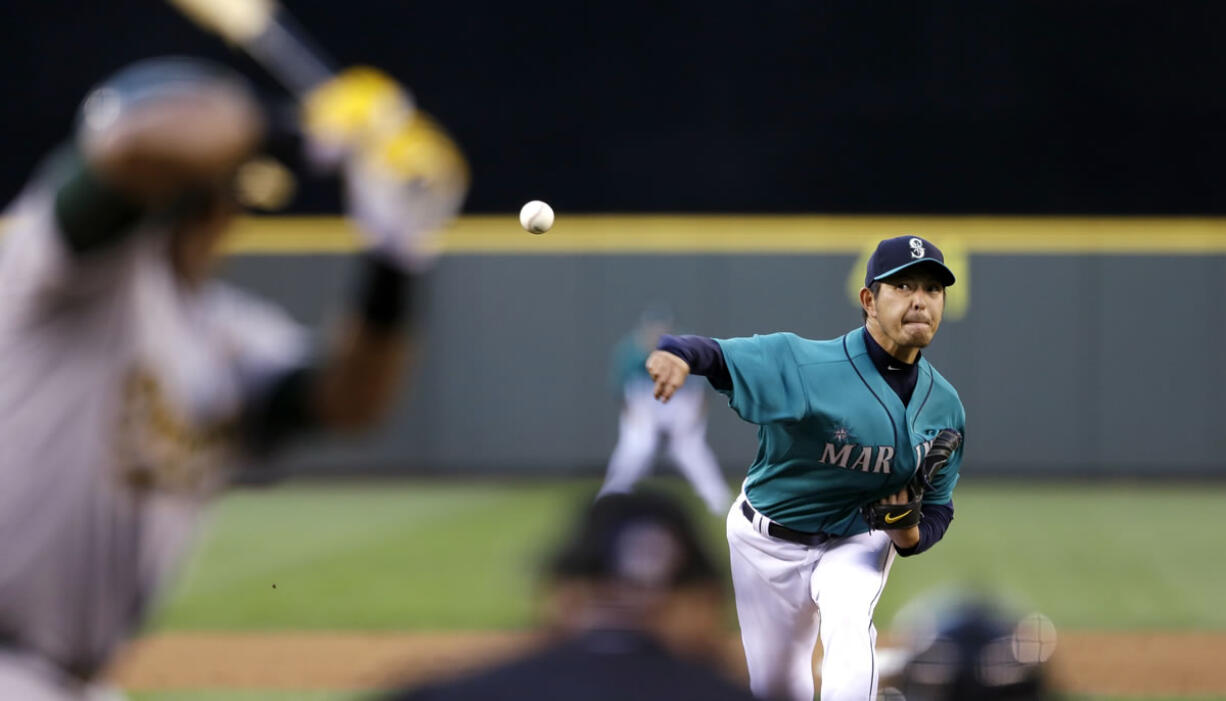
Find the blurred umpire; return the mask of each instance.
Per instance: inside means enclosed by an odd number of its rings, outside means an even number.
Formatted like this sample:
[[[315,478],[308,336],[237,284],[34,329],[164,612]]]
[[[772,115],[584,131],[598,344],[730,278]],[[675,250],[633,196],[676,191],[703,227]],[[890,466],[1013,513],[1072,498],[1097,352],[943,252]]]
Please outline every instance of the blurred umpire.
[[[12,206],[0,251],[0,643],[0,699],[67,701],[110,697],[97,679],[124,640],[136,631],[188,543],[205,502],[227,483],[233,468],[304,431],[367,426],[388,407],[404,362],[415,280],[431,263],[430,233],[455,216],[466,188],[467,170],[452,142],[428,120],[405,113],[391,129],[386,119],[368,120],[363,105],[397,105],[396,84],[370,71],[343,74],[318,87],[305,116],[308,140],[322,142],[345,175],[351,215],[370,242],[348,316],[330,349],[312,354],[306,332],[277,307],[210,279],[211,264],[237,207],[235,193],[244,164],[256,154],[265,132],[265,118],[245,80],[222,67],[184,57],[135,63],[104,82],[85,99],[72,142],[51,158]]]
[[[954,589],[947,592],[924,596],[909,603],[900,614],[899,630],[905,643],[903,665],[895,683],[907,701],[1039,701],[1052,698],[1046,664],[1056,648],[1056,630],[1050,619],[1036,612],[1019,617],[1004,601],[986,593]]]
[[[748,690],[729,683],[716,670],[727,635],[723,626],[721,581],[684,512],[672,500],[651,492],[602,496],[585,512],[550,567],[549,611],[553,643],[533,654],[463,679],[407,691],[393,697],[395,701],[498,701],[503,699],[621,701],[626,699],[672,701],[753,701]]]

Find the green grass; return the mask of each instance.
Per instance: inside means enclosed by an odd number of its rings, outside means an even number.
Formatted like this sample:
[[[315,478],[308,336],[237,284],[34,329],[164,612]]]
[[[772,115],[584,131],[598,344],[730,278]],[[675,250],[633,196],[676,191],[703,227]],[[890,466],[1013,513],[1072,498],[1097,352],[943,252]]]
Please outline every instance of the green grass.
[[[285,629],[469,629],[522,627],[532,624],[534,576],[542,555],[559,540],[576,509],[591,495],[595,482],[460,483],[410,481],[373,483],[290,484],[268,489],[234,491],[222,500],[189,567],[153,625],[160,629],[260,630]],[[1019,484],[959,487],[956,520],[944,541],[924,556],[897,560],[877,615],[883,629],[904,602],[934,588],[967,583],[1000,592],[1070,628],[1226,628],[1226,611],[1219,592],[1226,591],[1226,564],[1220,556],[1220,535],[1211,517],[1226,499],[1226,485],[1154,486],[1033,485]],[[722,520],[707,515],[685,488],[670,480],[656,482],[681,495],[692,509],[720,562],[726,561]]]
[[[1155,486],[1151,485],[1011,485],[958,489],[955,522],[940,545],[922,556],[897,560],[879,612],[883,621],[903,602],[921,592],[953,583],[978,585],[1046,613],[1060,626],[1074,628],[1137,629],[1226,629],[1226,610],[1220,593],[1226,590],[1226,563],[1221,556],[1221,538],[1213,517],[1226,497],[1226,485]]]
[[[161,628],[231,630],[305,629],[500,628],[523,626],[531,622],[531,601],[537,560],[590,487],[586,484],[490,485],[392,482],[375,484],[297,485],[235,492],[223,500],[192,563],[156,625]]]
[[[533,591],[541,558],[565,535],[570,520],[596,487],[595,481],[476,483],[407,481],[374,483],[292,484],[231,492],[218,505],[195,554],[152,627],[165,630],[474,629],[526,627],[533,624]],[[957,519],[940,546],[919,557],[897,560],[878,612],[879,628],[886,629],[901,605],[927,592],[968,584],[1009,597],[1021,608],[1044,611],[1062,628],[1167,629],[1226,629],[1226,611],[1219,594],[1226,589],[1226,566],[1220,557],[1220,537],[1211,517],[1226,499],[1226,485],[1042,485],[1019,483],[960,487],[957,494]],[[371,696],[354,692],[221,690],[132,693],[134,701],[363,701]],[[719,563],[727,562],[722,520],[706,514],[687,488],[673,479],[652,482],[679,495],[690,508]],[[1073,701],[1196,701],[1219,697],[1094,696],[1068,697]]]

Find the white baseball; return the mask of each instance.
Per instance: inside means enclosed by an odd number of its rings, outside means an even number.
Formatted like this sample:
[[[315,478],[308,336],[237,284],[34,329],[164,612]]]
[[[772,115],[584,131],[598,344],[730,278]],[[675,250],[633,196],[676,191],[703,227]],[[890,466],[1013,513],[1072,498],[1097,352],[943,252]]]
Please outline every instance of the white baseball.
[[[522,227],[529,232],[535,234],[541,234],[547,231],[553,226],[555,217],[553,209],[544,201],[534,200],[523,205],[520,212],[519,219]]]

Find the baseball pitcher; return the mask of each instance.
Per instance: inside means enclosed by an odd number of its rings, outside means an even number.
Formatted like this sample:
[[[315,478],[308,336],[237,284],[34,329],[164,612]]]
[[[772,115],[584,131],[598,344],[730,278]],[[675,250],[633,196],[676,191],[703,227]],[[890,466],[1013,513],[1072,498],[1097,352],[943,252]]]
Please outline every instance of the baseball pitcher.
[[[811,341],[789,333],[718,340],[697,336],[664,336],[646,363],[658,398],[667,402],[692,373],[705,376],[741,418],[759,426],[759,450],[727,521],[735,597],[752,690],[759,698],[813,699],[814,683],[811,661],[819,635],[823,648],[821,700],[826,701],[875,700],[878,684],[873,616],[895,555],[910,556],[926,551],[942,537],[953,517],[952,493],[961,463],[965,413],[956,391],[921,355],[940,327],[946,288],[956,282],[939,248],[921,237],[903,236],[881,241],[870,259],[860,296],[865,324],[836,340]]]
[[[234,212],[235,169],[257,149],[266,122],[245,80],[219,66],[187,58],[147,60],[122,70],[91,93],[82,106],[76,137],[39,172],[13,205],[0,251],[0,625],[0,698],[30,701],[77,701],[105,697],[95,679],[121,645],[138,627],[186,547],[204,504],[225,485],[233,467],[304,431],[365,426],[387,407],[404,362],[414,280],[430,259],[426,232],[445,224],[457,211],[467,177],[455,146],[433,124],[404,124],[429,157],[417,159],[414,188],[383,184],[375,204],[362,177],[348,178],[348,194],[360,227],[372,240],[349,316],[331,350],[313,356],[306,333],[280,309],[209,278],[209,268]],[[406,209],[426,214],[407,220],[399,216]]]

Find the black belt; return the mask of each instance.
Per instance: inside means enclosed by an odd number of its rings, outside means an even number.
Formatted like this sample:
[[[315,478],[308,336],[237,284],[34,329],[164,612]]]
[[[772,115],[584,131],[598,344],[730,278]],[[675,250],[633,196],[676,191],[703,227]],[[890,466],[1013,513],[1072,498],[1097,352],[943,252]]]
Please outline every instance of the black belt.
[[[831,534],[822,532],[816,533],[807,533],[794,530],[763,517],[768,522],[767,534],[775,538],[799,544],[811,546],[820,545],[832,538]],[[749,521],[753,523],[755,516],[759,514],[746,500],[742,500],[742,512]]]

